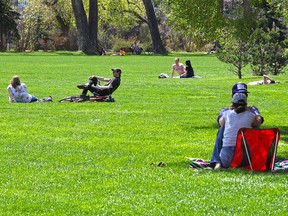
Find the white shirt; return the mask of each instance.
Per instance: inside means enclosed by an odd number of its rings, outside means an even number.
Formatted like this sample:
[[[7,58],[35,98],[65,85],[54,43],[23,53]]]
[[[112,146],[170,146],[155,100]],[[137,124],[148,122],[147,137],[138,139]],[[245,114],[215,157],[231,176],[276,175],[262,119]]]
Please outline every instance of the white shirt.
[[[9,95],[10,101],[15,102],[31,102],[32,96],[27,92],[27,88],[25,84],[23,83],[16,87],[16,89],[11,86],[13,85],[9,84],[7,88]]]
[[[252,123],[255,117],[255,115],[249,111],[246,111],[238,114],[233,110],[228,110],[222,114],[225,121],[225,127],[223,139],[223,147],[232,146],[236,146],[236,142],[238,130],[241,128],[252,128]]]

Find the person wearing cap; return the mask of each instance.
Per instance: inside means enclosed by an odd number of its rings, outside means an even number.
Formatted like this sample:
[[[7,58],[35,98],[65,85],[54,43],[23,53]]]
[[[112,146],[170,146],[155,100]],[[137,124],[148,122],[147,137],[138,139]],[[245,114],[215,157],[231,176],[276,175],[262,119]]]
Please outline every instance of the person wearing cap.
[[[220,162],[219,154],[223,144],[223,139],[224,131],[225,127],[220,125],[219,121],[220,119],[226,111],[233,109],[231,106],[227,108],[222,108],[217,118],[217,122],[219,126],[216,138],[212,155],[210,162],[213,164],[215,164],[218,162]],[[237,93],[242,93],[246,95],[246,97],[248,97],[248,93],[247,86],[245,83],[239,82],[232,86],[232,97]],[[264,122],[264,118],[261,115],[257,107],[253,106],[250,106],[246,108],[255,115],[259,116],[259,117],[261,120],[261,124]],[[259,127],[260,125],[259,126],[256,127]]]
[[[233,84],[232,91],[232,98],[235,93],[244,93],[248,98],[248,93],[249,93],[247,89],[247,85],[245,83],[239,82],[234,85]],[[257,107],[253,106],[248,107],[249,110],[256,115],[260,115],[262,119],[262,123],[264,122],[264,118],[261,115]],[[219,120],[222,116],[224,112],[232,108],[230,107],[228,108],[222,108],[219,114],[218,113],[217,121],[219,125]]]
[[[259,126],[261,124],[262,120],[259,115],[256,115],[251,112],[250,111],[247,106],[247,97],[245,93],[235,93],[233,96],[231,105],[232,109],[225,111],[223,115],[219,120],[219,124],[223,127],[225,126],[223,138],[223,144],[219,154],[220,161],[216,163],[216,164],[214,169],[218,169],[222,167],[225,168],[229,168],[233,158],[236,145],[237,133],[240,128],[250,128]]]
[[[109,95],[113,93],[119,86],[121,81],[121,73],[122,73],[121,69],[117,68],[113,68],[115,69],[112,69],[113,74],[113,78],[105,78],[97,76],[90,76],[89,79],[88,83],[84,84],[77,85],[78,88],[83,90],[80,96],[81,97],[86,97],[87,95],[88,90],[94,94],[94,95],[103,96]],[[99,85],[99,81],[103,81],[108,83],[105,85]]]

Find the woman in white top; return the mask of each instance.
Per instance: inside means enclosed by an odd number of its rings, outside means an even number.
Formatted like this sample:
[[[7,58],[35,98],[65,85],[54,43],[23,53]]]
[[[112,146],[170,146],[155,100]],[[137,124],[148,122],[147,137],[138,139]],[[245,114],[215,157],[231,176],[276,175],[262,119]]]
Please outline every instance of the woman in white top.
[[[27,103],[34,102],[39,101],[37,100],[39,99],[32,95],[27,92],[27,88],[25,84],[23,83],[21,84],[20,78],[17,76],[13,76],[10,83],[7,88],[9,95],[9,99],[10,103],[16,102],[20,102]]]
[[[231,105],[232,109],[226,111],[220,119],[219,122],[221,126],[225,126],[224,134],[223,139],[223,144],[222,148],[220,152],[220,157],[221,163],[216,163],[215,169],[218,169],[222,167],[229,168],[233,158],[236,145],[237,133],[240,128],[250,128],[259,126],[261,123],[261,117],[256,115],[249,111],[247,107],[247,98],[245,94],[241,93],[237,93],[233,96]]]

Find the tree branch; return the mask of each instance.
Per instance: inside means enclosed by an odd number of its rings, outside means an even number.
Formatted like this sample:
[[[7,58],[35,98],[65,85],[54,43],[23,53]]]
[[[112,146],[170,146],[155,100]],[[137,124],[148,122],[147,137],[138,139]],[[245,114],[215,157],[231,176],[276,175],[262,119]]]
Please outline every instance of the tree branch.
[[[139,14],[134,11],[130,10],[125,10],[122,12],[126,12],[131,14],[138,18],[140,20],[148,24],[148,21],[143,17]]]

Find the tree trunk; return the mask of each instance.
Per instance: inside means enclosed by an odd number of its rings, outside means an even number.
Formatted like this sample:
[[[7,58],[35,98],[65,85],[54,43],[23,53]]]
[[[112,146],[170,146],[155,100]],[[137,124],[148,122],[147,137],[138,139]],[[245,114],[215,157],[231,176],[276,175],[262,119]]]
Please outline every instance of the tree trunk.
[[[162,42],[160,35],[155,13],[152,2],[151,0],[143,0],[143,1],[145,8],[148,21],[148,23],[152,40],[152,43],[154,51],[157,54],[162,54],[166,55],[168,53]]]
[[[78,34],[78,42],[79,50],[83,51],[86,54],[96,54],[98,50],[97,43],[97,27],[96,23],[98,23],[98,19],[97,15],[98,13],[97,0],[90,0],[89,15],[89,20],[90,22],[88,24],[87,17],[86,12],[85,12],[82,0],[71,0],[77,28]],[[96,27],[96,30],[92,29]]]
[[[99,51],[98,46],[98,0],[90,0],[89,11],[89,34],[90,38],[95,50],[98,54]]]

